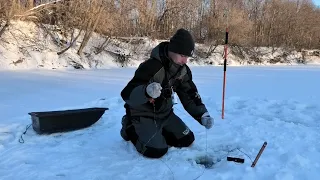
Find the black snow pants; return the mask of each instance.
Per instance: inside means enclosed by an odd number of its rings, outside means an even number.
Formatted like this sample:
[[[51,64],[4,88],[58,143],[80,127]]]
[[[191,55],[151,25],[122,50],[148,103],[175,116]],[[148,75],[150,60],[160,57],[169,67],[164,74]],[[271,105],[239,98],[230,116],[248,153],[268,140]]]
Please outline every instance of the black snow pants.
[[[166,154],[168,150],[169,146],[180,147],[187,147],[191,145],[195,139],[193,133],[181,119],[172,111],[167,118],[163,119],[152,118],[140,117],[126,117],[125,115],[123,121],[127,121],[125,129],[125,132],[128,138],[125,140],[130,140],[133,144],[138,152],[147,157],[152,158],[159,158]]]

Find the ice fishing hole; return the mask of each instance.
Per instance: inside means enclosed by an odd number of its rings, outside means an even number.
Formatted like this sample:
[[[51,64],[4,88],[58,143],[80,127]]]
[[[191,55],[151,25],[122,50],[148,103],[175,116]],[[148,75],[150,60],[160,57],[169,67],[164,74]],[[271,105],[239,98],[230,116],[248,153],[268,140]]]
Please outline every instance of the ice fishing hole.
[[[196,163],[202,165],[206,168],[210,168],[215,164],[213,158],[212,158],[208,156],[200,156],[195,159]]]

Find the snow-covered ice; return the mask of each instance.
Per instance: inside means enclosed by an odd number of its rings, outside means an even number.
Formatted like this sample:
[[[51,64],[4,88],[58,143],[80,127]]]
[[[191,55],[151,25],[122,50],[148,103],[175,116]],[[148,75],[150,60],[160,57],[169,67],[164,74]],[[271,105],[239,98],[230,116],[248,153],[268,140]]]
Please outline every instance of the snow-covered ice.
[[[152,179],[178,180],[209,179],[221,180],[230,179],[262,179],[269,180],[318,179],[320,175],[320,82],[320,66],[281,66],[265,67],[228,67],[227,76],[225,111],[225,119],[221,119],[222,89],[223,67],[192,67],[194,80],[197,85],[204,102],[215,119],[215,123],[212,129],[208,130],[201,126],[186,113],[180,104],[175,105],[175,112],[182,118],[195,134],[196,140],[191,147],[182,149],[170,148],[167,155],[160,159],[147,159],[140,156],[131,144],[121,139],[119,132],[121,125],[121,118],[124,113],[123,102],[119,93],[134,73],[135,68],[127,68],[100,70],[40,70],[0,71],[0,180],[18,180],[22,179],[43,180],[67,180]],[[109,108],[98,122],[86,129],[65,133],[56,133],[49,135],[39,135],[31,128],[23,135],[24,143],[19,143],[20,136],[31,122],[28,112],[36,111],[57,110],[99,106]],[[210,169],[196,163],[197,159],[206,155],[210,157],[216,162]],[[256,166],[251,168],[251,164],[265,140],[268,143]],[[226,161],[227,156],[239,157],[246,159],[244,165]]]

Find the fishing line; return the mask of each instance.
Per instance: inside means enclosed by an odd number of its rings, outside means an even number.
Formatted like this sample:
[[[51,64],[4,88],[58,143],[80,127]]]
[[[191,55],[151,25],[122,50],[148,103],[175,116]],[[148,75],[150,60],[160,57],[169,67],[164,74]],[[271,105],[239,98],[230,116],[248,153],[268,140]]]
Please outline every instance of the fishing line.
[[[143,144],[143,148],[142,155],[145,153],[147,144],[154,138],[159,131],[161,127],[158,128],[157,121],[156,123],[156,119],[155,104],[154,107],[154,115],[153,119],[157,130],[156,131],[149,139],[146,143]],[[205,162],[209,162],[208,149],[208,129],[206,129],[205,134]],[[227,155],[226,155],[221,158],[220,157],[220,161],[225,158],[229,155],[229,153],[233,152],[236,150],[237,150],[247,156],[251,161],[252,163],[252,160],[250,156],[244,152],[240,150],[241,149],[237,147],[237,148],[232,149],[227,151]],[[159,159],[169,170],[172,176],[173,180],[175,179],[174,177],[174,173],[172,169],[170,167],[164,160],[160,159]],[[203,176],[203,175],[205,172],[206,168],[203,168],[202,172],[195,178],[191,180],[196,180]],[[185,115],[187,115],[187,114],[178,108],[174,108]]]
[[[208,156],[208,144],[207,139],[208,133],[208,129],[206,129],[205,138],[205,161],[207,162],[209,161]],[[203,177],[204,171],[205,173],[205,168],[204,167],[200,175],[198,176],[194,179],[192,180],[196,180],[199,179],[202,175]],[[178,108],[176,108],[177,110],[187,116],[187,114]]]

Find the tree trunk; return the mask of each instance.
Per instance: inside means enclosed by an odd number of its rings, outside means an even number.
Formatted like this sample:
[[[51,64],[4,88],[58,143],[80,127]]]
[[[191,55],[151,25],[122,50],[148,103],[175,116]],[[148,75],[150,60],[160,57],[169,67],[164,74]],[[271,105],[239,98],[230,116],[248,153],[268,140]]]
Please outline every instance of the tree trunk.
[[[80,36],[82,32],[82,29],[77,36],[76,35],[75,39],[72,39],[71,42],[68,47],[63,50],[59,52],[56,53],[59,55],[60,55],[64,53],[68,50],[70,49]]]
[[[79,55],[81,55],[84,48],[90,39],[94,30],[95,30],[98,23],[100,19],[101,13],[102,15],[103,8],[101,5],[98,12],[98,15],[95,20],[93,27],[90,27],[93,21],[92,18],[88,24],[87,28],[85,29],[87,29],[84,36],[83,40],[77,53]]]
[[[5,25],[4,25],[0,31],[0,38],[2,36],[5,31],[9,26],[9,22],[10,23],[8,19]]]

